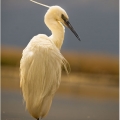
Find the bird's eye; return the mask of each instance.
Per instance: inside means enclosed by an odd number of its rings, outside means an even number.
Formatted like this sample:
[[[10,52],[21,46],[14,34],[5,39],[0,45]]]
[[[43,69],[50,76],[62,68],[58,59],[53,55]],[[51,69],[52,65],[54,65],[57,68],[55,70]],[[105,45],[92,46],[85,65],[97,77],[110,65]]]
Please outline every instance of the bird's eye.
[[[69,21],[62,13],[61,17],[63,20],[66,26],[67,25],[69,24]]]
[[[66,17],[62,14],[61,17],[66,23],[68,21]]]

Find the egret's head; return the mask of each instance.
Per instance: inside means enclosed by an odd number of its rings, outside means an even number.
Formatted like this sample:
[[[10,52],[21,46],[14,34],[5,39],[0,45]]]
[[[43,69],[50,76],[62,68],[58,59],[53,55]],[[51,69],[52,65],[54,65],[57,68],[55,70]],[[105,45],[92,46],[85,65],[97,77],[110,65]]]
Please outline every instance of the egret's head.
[[[48,10],[46,14],[46,15],[49,14],[49,20],[52,19],[53,19],[60,22],[64,25],[68,27],[74,34],[78,39],[79,41],[80,39],[78,35],[72,26],[69,21],[69,18],[65,10],[63,9],[59,6],[51,6]]]
[[[62,15],[64,15],[66,19],[70,19],[69,18],[66,12],[66,11],[59,6],[51,6],[48,11],[49,11],[54,19],[61,22],[63,24],[64,24],[64,20],[62,19]]]
[[[35,3],[43,6],[49,8],[46,14],[45,15],[45,23],[47,23],[49,21],[54,22],[52,21],[57,21],[62,23],[64,25],[68,27],[74,34],[78,39],[79,41],[80,39],[78,35],[72,26],[69,21],[69,18],[65,10],[63,9],[59,6],[50,6],[37,2],[33,0],[29,0]]]

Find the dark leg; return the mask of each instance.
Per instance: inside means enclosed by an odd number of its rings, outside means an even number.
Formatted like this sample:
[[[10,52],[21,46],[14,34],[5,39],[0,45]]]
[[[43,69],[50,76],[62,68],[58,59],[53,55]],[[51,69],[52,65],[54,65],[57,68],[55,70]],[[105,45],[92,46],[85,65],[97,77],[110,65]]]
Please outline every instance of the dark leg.
[[[39,119],[40,118],[36,119],[39,120]]]

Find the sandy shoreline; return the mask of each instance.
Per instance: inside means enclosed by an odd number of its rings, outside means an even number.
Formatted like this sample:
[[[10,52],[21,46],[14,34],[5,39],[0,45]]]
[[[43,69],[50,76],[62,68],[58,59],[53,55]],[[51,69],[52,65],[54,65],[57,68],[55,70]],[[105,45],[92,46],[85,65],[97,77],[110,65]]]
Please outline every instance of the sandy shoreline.
[[[89,74],[80,73],[76,73],[72,74],[72,73],[68,76],[67,76],[63,74],[62,77],[62,81],[60,86],[57,92],[58,94],[69,95],[75,96],[78,97],[80,96],[85,97],[99,99],[109,99],[118,100],[119,96],[119,81],[118,76],[108,75],[98,75],[100,74],[95,75]],[[1,86],[3,90],[20,90],[19,83],[19,68],[17,67],[4,67],[2,66],[1,78],[2,78],[1,82]]]

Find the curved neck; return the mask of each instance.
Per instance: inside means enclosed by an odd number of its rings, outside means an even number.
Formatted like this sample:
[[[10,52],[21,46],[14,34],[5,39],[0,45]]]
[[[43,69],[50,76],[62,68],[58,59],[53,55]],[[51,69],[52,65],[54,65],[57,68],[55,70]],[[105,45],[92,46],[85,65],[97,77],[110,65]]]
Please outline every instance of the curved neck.
[[[52,35],[48,37],[54,42],[54,43],[58,49],[61,49],[61,47],[63,43],[65,30],[64,31],[64,26],[58,21],[51,16],[50,17],[48,13],[46,16],[45,14],[45,20],[44,18],[45,23],[50,30],[51,30],[52,34]]]

